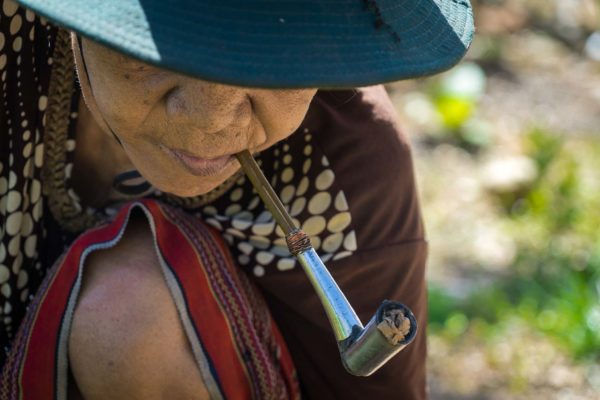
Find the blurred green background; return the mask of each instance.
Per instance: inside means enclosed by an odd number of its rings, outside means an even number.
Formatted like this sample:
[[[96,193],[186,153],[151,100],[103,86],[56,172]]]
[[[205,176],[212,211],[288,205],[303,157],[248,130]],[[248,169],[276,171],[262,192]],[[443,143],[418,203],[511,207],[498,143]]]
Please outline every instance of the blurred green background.
[[[395,83],[387,87],[412,142],[430,247],[429,275],[429,365],[431,399],[600,399],[600,32],[600,0],[478,0],[472,2],[476,13],[477,37],[465,61],[447,74],[425,80]]]

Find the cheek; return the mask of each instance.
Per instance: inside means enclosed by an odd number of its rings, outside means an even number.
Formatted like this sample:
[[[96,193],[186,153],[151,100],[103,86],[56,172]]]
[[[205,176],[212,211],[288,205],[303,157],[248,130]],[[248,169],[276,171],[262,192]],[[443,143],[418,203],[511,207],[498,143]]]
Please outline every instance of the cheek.
[[[94,92],[94,96],[103,115],[106,120],[113,129],[121,135],[127,135],[128,132],[135,132],[137,127],[143,122],[145,116],[148,112],[147,110],[149,102],[136,90],[126,90],[124,86],[115,84],[114,81],[110,83],[103,83],[100,90]]]
[[[127,74],[117,74],[110,71],[105,71],[95,70],[90,76],[90,80],[93,91],[94,98],[102,117],[115,132],[124,139],[129,139],[136,135],[140,130],[151,110],[153,105],[158,101],[150,90],[146,90],[144,86],[134,82],[130,82],[125,76]]]
[[[290,135],[297,129],[304,119],[316,90],[305,90],[305,91],[289,93],[283,92],[277,96],[275,100],[265,108],[266,112],[262,121],[268,136],[269,142],[273,143]]]

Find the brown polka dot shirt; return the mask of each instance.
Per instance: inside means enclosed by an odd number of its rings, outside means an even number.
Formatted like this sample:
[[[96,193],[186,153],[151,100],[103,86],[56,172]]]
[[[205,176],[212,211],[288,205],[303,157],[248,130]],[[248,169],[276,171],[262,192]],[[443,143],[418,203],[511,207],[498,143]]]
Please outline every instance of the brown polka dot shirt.
[[[365,323],[384,298],[401,300],[412,308],[423,325],[425,321],[424,262],[425,245],[414,183],[410,151],[394,120],[392,107],[382,87],[353,91],[319,91],[302,126],[291,136],[258,156],[259,163],[294,220],[311,238],[312,243]],[[0,99],[0,342],[5,349],[9,347],[30,300],[47,270],[73,239],[73,235],[63,231],[48,209],[42,177],[49,83],[57,28],[11,1],[0,0],[0,84],[2,88]],[[423,335],[375,378],[365,381],[350,377],[341,366],[334,339],[318,300],[296,261],[289,253],[282,233],[246,178],[241,176],[227,191],[211,203],[190,210],[222,233],[240,267],[247,271],[263,291],[273,314],[289,344],[307,396],[319,398],[351,398],[377,394],[372,398],[387,398],[384,381],[410,382],[416,394],[424,391],[424,370],[425,344]],[[67,189],[70,185],[79,92],[75,91],[71,103],[71,122],[64,151],[68,153],[65,178]],[[82,213],[97,213],[111,217],[112,209],[94,210],[79,204]],[[77,194],[70,190],[70,195],[77,201]]]

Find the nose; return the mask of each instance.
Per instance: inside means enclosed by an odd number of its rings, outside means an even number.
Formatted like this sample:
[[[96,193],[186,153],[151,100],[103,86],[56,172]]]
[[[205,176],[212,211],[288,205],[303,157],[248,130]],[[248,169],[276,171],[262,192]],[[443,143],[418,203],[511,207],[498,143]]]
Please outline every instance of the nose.
[[[237,87],[189,78],[183,78],[175,87],[166,94],[166,113],[170,120],[179,124],[189,125],[192,129],[207,133],[218,133],[230,127],[244,128],[250,123],[252,115],[252,105],[246,88]]]

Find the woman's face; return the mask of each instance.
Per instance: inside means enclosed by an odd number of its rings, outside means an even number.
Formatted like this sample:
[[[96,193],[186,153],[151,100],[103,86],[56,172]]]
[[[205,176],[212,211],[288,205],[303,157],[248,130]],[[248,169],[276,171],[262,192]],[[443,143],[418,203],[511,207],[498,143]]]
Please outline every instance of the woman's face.
[[[293,133],[302,122],[316,89],[293,90],[251,89],[207,82],[153,67],[135,60],[88,40],[83,39],[83,53],[90,80],[87,102],[93,101],[97,107],[90,107],[96,120],[105,122],[119,138],[128,157],[142,175],[160,190],[182,196],[191,196],[206,193],[231,176],[240,167],[233,155],[243,150],[254,152],[265,149]]]

